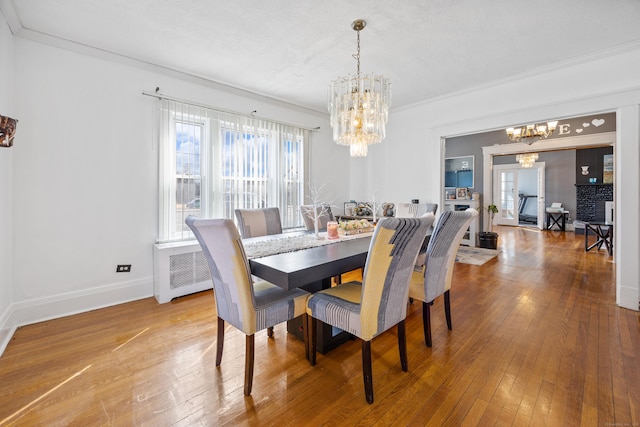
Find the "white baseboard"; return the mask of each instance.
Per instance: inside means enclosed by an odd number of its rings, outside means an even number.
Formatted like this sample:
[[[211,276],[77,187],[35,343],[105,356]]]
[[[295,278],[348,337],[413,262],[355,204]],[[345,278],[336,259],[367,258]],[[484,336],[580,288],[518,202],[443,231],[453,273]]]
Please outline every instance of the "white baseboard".
[[[9,305],[4,312],[0,314],[0,356],[2,355],[6,347],[7,347],[17,328],[11,322],[12,305]]]
[[[4,351],[18,327],[116,305],[153,296],[153,276],[131,281],[123,282],[72,292],[12,303],[0,317],[0,357]]]

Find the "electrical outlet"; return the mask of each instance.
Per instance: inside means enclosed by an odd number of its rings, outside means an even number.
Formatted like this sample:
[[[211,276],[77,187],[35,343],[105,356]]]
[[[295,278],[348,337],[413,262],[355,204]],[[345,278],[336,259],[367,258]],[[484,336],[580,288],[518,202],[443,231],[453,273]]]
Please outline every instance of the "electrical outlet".
[[[130,264],[128,265],[117,265],[116,271],[117,273],[122,272],[130,272],[131,270],[131,266]]]

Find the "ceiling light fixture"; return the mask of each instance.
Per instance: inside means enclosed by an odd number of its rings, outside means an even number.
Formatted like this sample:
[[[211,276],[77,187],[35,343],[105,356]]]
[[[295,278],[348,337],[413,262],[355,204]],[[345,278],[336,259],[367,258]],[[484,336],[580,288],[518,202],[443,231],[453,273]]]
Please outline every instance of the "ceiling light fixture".
[[[525,153],[523,154],[516,155],[516,159],[520,164],[522,168],[532,168],[535,162],[538,158],[538,153]]]
[[[357,72],[355,76],[350,74],[345,77],[340,77],[330,83],[328,93],[328,109],[330,113],[330,122],[333,129],[333,139],[338,144],[350,146],[350,156],[355,157],[365,157],[368,152],[368,145],[379,143],[386,137],[386,126],[391,98],[391,85],[389,80],[383,76],[369,75],[361,75],[360,68],[360,31],[366,27],[366,20],[354,20],[351,28],[357,32],[357,53],[353,55],[357,62]]]
[[[551,136],[557,127],[558,121],[551,121],[546,123],[546,125],[542,124],[531,124],[516,128],[507,128],[506,131],[509,138],[513,141],[522,142],[529,145],[541,139]]]

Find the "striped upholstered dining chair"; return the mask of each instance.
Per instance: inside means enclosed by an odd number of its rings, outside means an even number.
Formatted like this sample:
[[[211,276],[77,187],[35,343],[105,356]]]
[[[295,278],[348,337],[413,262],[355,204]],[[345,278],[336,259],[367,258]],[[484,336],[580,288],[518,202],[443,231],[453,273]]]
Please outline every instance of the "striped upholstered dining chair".
[[[216,366],[220,366],[223,350],[225,321],[242,331],[246,336],[244,395],[249,396],[252,390],[254,358],[254,333],[302,315],[304,330],[306,321],[305,307],[308,293],[300,289],[285,290],[278,286],[262,280],[253,282],[243,245],[237,229],[231,219],[201,219],[190,215],[185,221],[196,237],[207,260],[213,283],[218,320],[217,325],[217,343]]]
[[[248,209],[235,209],[235,214],[242,237],[243,238],[257,237],[262,236],[282,233],[282,227],[279,208],[275,207],[270,208]]]
[[[398,340],[402,370],[406,372],[408,368],[407,363],[405,325],[409,283],[420,246],[434,220],[434,215],[421,218],[384,218],[377,225],[372,238],[364,270],[362,282],[349,282],[312,294],[307,301],[308,327],[309,360],[311,365],[315,365],[316,319],[355,335],[362,341],[362,359],[365,394],[367,402],[372,403],[374,399],[371,360],[371,340],[396,325],[398,330]]]
[[[425,342],[428,347],[432,346],[430,319],[430,307],[437,296],[444,294],[445,313],[448,329],[451,330],[450,291],[455,260],[459,245],[472,220],[479,213],[474,209],[468,209],[464,211],[444,211],[439,217],[431,236],[425,253],[420,253],[416,261],[416,269],[411,278],[409,293],[409,298],[423,302],[423,326]]]
[[[334,217],[332,213],[330,205],[324,205],[320,206],[316,206],[316,210],[318,217],[318,229],[327,229],[327,222],[334,221]],[[301,205],[300,209],[305,225],[306,230],[311,231],[315,230],[314,211],[314,205]]]
[[[257,237],[282,233],[282,229],[279,208],[274,207],[269,208],[247,209],[235,209],[235,214],[240,232],[243,238]],[[269,337],[273,337],[273,328],[269,326],[267,333]]]
[[[395,215],[396,217],[415,218],[420,217],[429,212],[433,213],[435,215],[437,211],[438,205],[437,203],[426,203],[422,204],[416,203],[396,203],[396,210]]]

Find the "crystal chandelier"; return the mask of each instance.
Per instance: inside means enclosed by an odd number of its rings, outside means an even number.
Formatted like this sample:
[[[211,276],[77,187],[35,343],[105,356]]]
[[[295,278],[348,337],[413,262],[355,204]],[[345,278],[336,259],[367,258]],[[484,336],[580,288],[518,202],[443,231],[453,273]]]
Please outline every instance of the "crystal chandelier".
[[[383,76],[369,75],[361,75],[360,68],[360,31],[366,27],[366,20],[354,20],[351,28],[357,32],[357,53],[353,55],[357,62],[357,73],[336,79],[330,83],[328,93],[328,109],[330,113],[330,122],[333,129],[333,139],[338,144],[350,146],[350,156],[355,157],[366,157],[369,144],[380,143],[386,136],[386,126],[391,97],[391,85],[388,79]]]
[[[529,145],[543,138],[546,138],[552,135],[556,128],[558,121],[551,121],[546,123],[546,125],[542,124],[531,124],[516,128],[507,128],[506,131],[509,138],[514,141],[521,142]]]
[[[535,162],[538,158],[538,153],[525,153],[523,154],[516,155],[516,159],[520,164],[522,168],[532,168]]]

